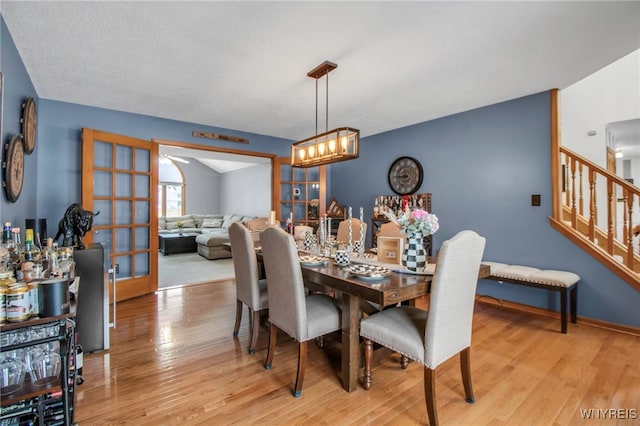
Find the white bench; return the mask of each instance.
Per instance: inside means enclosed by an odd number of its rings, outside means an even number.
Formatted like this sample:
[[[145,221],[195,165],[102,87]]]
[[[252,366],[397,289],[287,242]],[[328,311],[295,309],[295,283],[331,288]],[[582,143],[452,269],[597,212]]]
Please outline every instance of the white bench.
[[[556,270],[542,270],[530,267],[517,265],[510,265],[502,263],[487,261],[481,263],[490,266],[490,276],[485,278],[497,281],[501,283],[505,282],[550,290],[555,291],[560,293],[561,305],[561,332],[567,334],[567,301],[570,290],[570,301],[571,321],[576,324],[577,318],[577,289],[580,276],[571,272]]]

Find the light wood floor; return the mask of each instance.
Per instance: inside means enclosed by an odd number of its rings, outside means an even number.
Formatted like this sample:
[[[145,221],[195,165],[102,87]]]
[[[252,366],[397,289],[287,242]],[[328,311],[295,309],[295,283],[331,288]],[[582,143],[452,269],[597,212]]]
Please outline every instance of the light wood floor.
[[[412,362],[407,370],[400,369],[397,355],[382,351],[376,354],[372,390],[347,393],[342,389],[337,373],[340,364],[338,344],[329,342],[324,349],[310,343],[307,369],[302,396],[296,399],[291,395],[297,360],[297,345],[290,339],[281,336],[271,371],[264,370],[268,332],[262,327],[256,354],[247,355],[248,333],[246,311],[239,337],[232,338],[235,308],[235,291],[233,281],[166,290],[118,304],[118,329],[113,331],[110,351],[85,356],[84,371],[85,382],[78,387],[76,420],[81,426],[109,424],[162,425],[212,424],[399,425],[427,424],[422,367]],[[478,303],[475,310],[471,364],[476,403],[471,406],[465,402],[457,357],[446,362],[437,372],[436,390],[440,422],[444,425],[637,425],[640,420],[581,420],[580,409],[633,409],[640,416],[640,338],[579,324],[569,324],[569,334],[560,334],[558,319],[506,310]],[[426,307],[427,299],[418,304]]]

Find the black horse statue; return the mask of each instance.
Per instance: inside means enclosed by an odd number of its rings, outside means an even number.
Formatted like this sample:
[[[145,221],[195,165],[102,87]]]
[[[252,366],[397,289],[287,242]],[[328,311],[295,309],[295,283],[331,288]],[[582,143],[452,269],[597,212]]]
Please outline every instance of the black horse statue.
[[[78,203],[74,203],[68,207],[63,217],[59,223],[58,231],[54,239],[56,242],[61,235],[63,237],[61,246],[75,246],[83,250],[84,246],[81,239],[92,227],[93,223],[93,217],[99,215],[99,211],[95,213],[85,209]]]

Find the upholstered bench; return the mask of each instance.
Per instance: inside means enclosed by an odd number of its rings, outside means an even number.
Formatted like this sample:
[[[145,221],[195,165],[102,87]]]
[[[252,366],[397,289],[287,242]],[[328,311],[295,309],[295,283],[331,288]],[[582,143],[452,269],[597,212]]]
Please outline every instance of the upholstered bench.
[[[517,265],[509,265],[501,263],[488,261],[484,261],[481,263],[490,266],[490,276],[485,278],[501,282],[505,282],[550,290],[555,291],[560,293],[561,305],[561,332],[567,334],[567,296],[570,290],[570,299],[571,321],[576,324],[577,318],[577,289],[580,276],[574,273],[560,270],[542,270],[530,267]]]
[[[198,254],[210,260],[228,258],[232,257],[231,252],[225,249],[224,248],[224,244],[229,242],[228,231],[225,229],[220,232],[210,232],[201,234],[196,237],[197,248]]]

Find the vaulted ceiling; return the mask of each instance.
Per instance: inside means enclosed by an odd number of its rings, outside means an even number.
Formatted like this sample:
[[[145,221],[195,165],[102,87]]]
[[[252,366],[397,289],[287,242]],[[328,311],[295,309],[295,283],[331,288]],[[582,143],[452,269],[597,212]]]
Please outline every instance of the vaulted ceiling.
[[[39,97],[299,140],[315,133],[315,81],[305,74],[325,59],[339,64],[329,79],[329,128],[348,125],[359,129],[366,136],[553,88],[564,88],[640,47],[640,3],[636,1],[464,2],[292,2],[156,1],[29,2],[2,0],[0,9]],[[324,129],[324,80],[320,80],[320,129]]]

